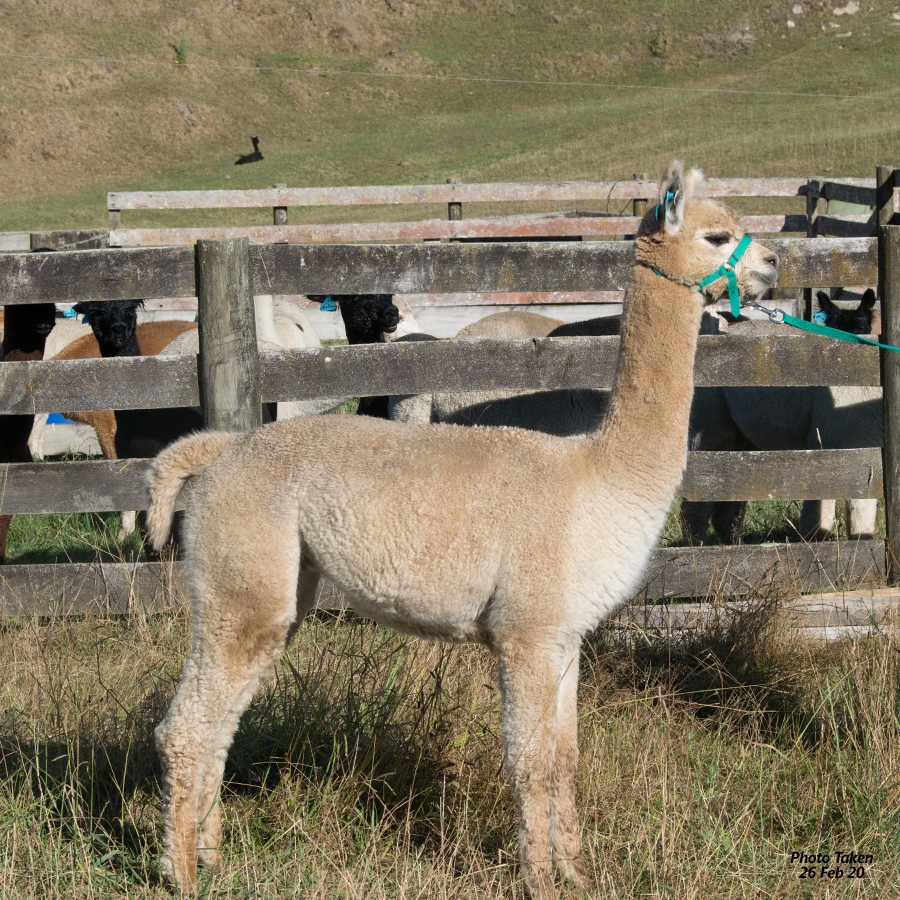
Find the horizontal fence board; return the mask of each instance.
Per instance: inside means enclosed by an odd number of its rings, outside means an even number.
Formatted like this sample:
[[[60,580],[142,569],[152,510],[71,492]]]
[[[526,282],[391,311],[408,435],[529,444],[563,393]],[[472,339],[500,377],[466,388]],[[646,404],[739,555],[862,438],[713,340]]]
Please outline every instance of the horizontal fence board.
[[[870,237],[854,238],[768,238],[763,243],[779,255],[779,288],[822,287],[877,283],[877,239]]]
[[[870,178],[866,186],[846,182],[842,183],[826,181],[822,186],[819,195],[825,199],[873,207],[877,206],[875,180]]]
[[[804,597],[779,603],[774,613],[774,621],[791,629],[850,629],[886,625],[900,610],[900,598],[887,592],[874,591],[865,597],[845,594],[827,594],[811,597]],[[736,618],[758,609],[758,603],[752,600],[721,603],[632,604],[625,607],[609,620],[609,626],[663,631],[702,630],[718,624],[726,627]]]
[[[111,234],[111,245],[127,247],[189,244],[201,239],[217,239],[247,237],[252,243],[293,243],[392,241],[404,242],[429,240],[528,237],[557,237],[634,234],[641,219],[629,217],[598,218],[570,216],[551,217],[522,215],[498,218],[454,220],[438,219],[410,222],[345,223],[339,224],[303,224],[177,228],[121,229]]]
[[[114,247],[141,247],[191,244],[202,239],[223,239],[246,237],[253,243],[286,243],[297,244],[327,242],[409,241],[527,237],[545,237],[631,235],[636,233],[641,220],[635,217],[594,218],[585,216],[536,217],[524,215],[489,219],[429,220],[414,222],[397,222],[318,224],[122,229],[110,233],[110,245]],[[749,233],[806,232],[807,218],[802,215],[743,216],[743,225]],[[857,231],[851,236],[863,236],[868,233]]]
[[[4,232],[0,234],[0,252],[30,252],[31,246],[31,232]]]
[[[252,245],[251,267],[254,290],[259,293],[440,293],[613,290],[626,288],[633,264],[632,242],[549,242],[539,243],[355,245]]]
[[[875,447],[857,450],[747,452],[691,452],[679,494],[691,500],[714,500],[869,498],[882,497],[880,450]],[[151,461],[143,459],[130,460],[50,462],[0,465],[0,514],[36,514],[128,510],[146,507],[149,498],[143,483]]]
[[[816,227],[820,234],[835,237],[849,238],[858,237],[870,237],[875,233],[876,222],[866,217],[860,217],[864,221],[855,221],[849,217],[838,218],[827,216],[818,216]]]
[[[602,182],[575,181],[548,183],[507,183],[281,188],[250,190],[165,191],[147,192],[108,192],[107,209],[118,210],[153,209],[191,209],[344,205],[373,205],[459,202],[550,201],[564,202],[585,200],[610,201],[656,198],[660,189],[655,181],[624,181]],[[703,183],[702,194],[709,197],[764,196],[797,196],[806,193],[807,178],[774,178],[720,179],[710,178]]]
[[[155,297],[179,297],[195,295],[194,280],[194,252],[192,247],[169,248],[106,249],[0,256],[0,296],[5,304],[37,302],[72,303],[85,300],[101,300]]]
[[[194,406],[199,404],[196,357],[153,356],[90,360],[23,362],[4,362],[0,367],[0,413],[15,413],[19,414],[86,411],[112,409],[159,408]]]
[[[746,595],[772,575],[775,588],[807,593],[817,590],[831,590],[835,584],[861,585],[884,580],[884,543],[879,541],[792,545],[658,549],[652,555],[644,593],[649,597]],[[44,616],[165,611],[182,602],[185,590],[183,562],[167,563],[101,563],[10,565],[0,567],[0,616]],[[326,581],[319,591],[318,606],[333,609],[345,606],[342,598]],[[638,625],[644,606],[625,607],[619,616],[633,616]]]
[[[795,451],[727,453],[689,452],[687,470],[680,492],[689,499],[814,499],[868,497],[881,496],[880,451],[876,449],[838,451]],[[148,460],[114,460],[19,464],[0,466],[0,514],[90,512],[132,509],[145,506],[148,500],[144,485],[144,477],[150,464]]]
[[[852,450],[802,450],[798,451],[692,452],[688,454],[688,464],[678,493],[689,500],[843,499],[878,498],[883,497],[881,451],[878,447]]]
[[[540,292],[526,291],[524,292],[490,293],[483,292],[439,294],[419,293],[402,295],[413,309],[428,307],[492,306],[509,306],[550,304],[557,305],[582,304],[604,304],[623,303],[625,291]],[[307,300],[308,305],[318,308],[319,304]]]
[[[137,611],[160,612],[168,609],[183,596],[183,563],[100,563],[11,565],[0,567],[0,616],[54,616],[77,614],[123,614]]]
[[[102,460],[28,463],[0,465],[0,514],[41,514],[83,512],[104,512],[139,509],[147,506],[150,498],[143,482],[152,461],[148,459]]]
[[[435,341],[343,346],[260,353],[263,401],[267,402],[332,397],[480,390],[611,388],[618,351],[618,337],[560,339]],[[167,357],[161,356],[97,360],[8,362],[0,366],[0,414],[196,406],[199,402],[196,357]],[[878,385],[880,380],[878,349],[801,334],[797,336],[700,336],[694,372],[695,386]]]
[[[253,290],[257,293],[289,294],[356,293],[441,293],[616,290],[626,287],[633,262],[633,242],[589,242],[341,245],[252,245],[250,255]],[[193,249],[189,246],[64,252],[0,256],[0,296],[9,304],[195,295]],[[876,283],[876,242],[874,238],[837,239],[773,238],[764,242],[780,255],[780,288]]]
[[[746,545],[733,547],[668,548],[656,550],[638,595],[645,599],[741,595],[757,592],[790,592],[795,594],[832,591],[840,587],[850,590],[883,582],[885,577],[885,550],[883,541],[827,541],[814,543]]]

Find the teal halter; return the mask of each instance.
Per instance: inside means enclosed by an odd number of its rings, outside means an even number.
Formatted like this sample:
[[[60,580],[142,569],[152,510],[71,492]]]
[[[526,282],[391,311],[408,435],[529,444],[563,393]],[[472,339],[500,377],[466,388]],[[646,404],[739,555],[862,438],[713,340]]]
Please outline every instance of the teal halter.
[[[745,235],[741,240],[727,261],[720,266],[715,271],[698,283],[693,285],[684,284],[689,287],[696,287],[699,293],[703,293],[704,288],[722,277],[726,277],[728,284],[728,292],[732,313],[736,319],[740,314],[740,301],[734,268],[736,264],[746,251],[752,242],[751,238]],[[661,277],[674,281],[676,281],[655,267],[651,267],[652,271]]]
[[[786,324],[813,334],[852,343],[865,344],[884,349],[900,352],[900,348],[870,340],[823,324],[824,316],[820,313],[815,316],[815,321],[811,322],[791,316],[780,309],[771,310],[754,302],[747,302],[745,306],[766,313],[771,321]],[[752,242],[751,237],[745,235],[727,261],[695,286],[701,294],[704,288],[723,277],[727,279],[731,312],[735,319],[740,318],[741,304],[734,269],[735,265],[745,252]],[[651,267],[654,273],[669,280],[673,280],[655,267]]]
[[[725,276],[728,284],[728,292],[732,314],[736,319],[740,314],[740,302],[734,267],[753,241],[749,236],[745,235],[741,240],[729,259],[698,284],[698,290],[702,291],[706,286]]]

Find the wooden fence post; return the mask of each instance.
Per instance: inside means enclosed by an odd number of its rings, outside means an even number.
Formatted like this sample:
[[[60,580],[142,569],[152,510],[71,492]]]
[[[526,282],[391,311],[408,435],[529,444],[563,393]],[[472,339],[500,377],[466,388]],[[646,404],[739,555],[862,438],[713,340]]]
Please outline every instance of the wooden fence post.
[[[881,363],[883,398],[884,438],[882,462],[886,521],[886,568],[889,584],[900,583],[900,354],[892,351],[881,350]],[[900,226],[878,225],[878,257],[879,293],[881,300],[883,342],[900,347]]]
[[[632,212],[634,217],[641,217],[645,214],[647,205],[649,198],[642,198],[638,199],[634,199]],[[647,181],[647,173],[634,173],[631,178],[635,181]]]
[[[196,286],[199,305],[199,347],[198,374],[201,407],[205,427],[218,430],[247,431],[261,424],[259,360],[257,346],[254,306],[250,282],[249,238],[222,240],[198,240],[195,246],[195,264]]]
[[[273,210],[274,225],[288,225],[288,216],[287,207],[281,206],[275,206]],[[272,188],[279,189],[286,189],[286,183],[275,183]]]
[[[881,350],[881,375],[883,394],[884,437],[882,461],[886,524],[886,570],[889,584],[896,584],[900,579],[900,357],[896,352]],[[876,199],[878,254],[878,294],[881,301],[883,342],[900,347],[900,226],[891,226],[893,213],[894,169],[878,166],[876,172]]]
[[[826,203],[821,196],[822,182],[816,179],[808,179],[807,183],[806,206],[807,228],[807,238],[813,238],[818,237],[818,215],[825,211]],[[813,306],[814,288],[803,288],[803,308],[802,317],[811,322],[814,313]]]
[[[120,210],[114,209],[109,209],[109,230],[113,231],[118,229],[120,224]]]
[[[451,221],[460,221],[462,218],[462,206],[461,202],[450,202],[448,205],[448,219]],[[447,184],[459,184],[461,180],[457,177],[449,177],[445,179]]]

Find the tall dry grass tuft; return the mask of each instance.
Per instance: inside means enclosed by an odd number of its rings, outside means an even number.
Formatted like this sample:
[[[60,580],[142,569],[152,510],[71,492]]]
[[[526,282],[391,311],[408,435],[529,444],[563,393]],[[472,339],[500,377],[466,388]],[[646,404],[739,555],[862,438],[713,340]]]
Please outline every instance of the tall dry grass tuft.
[[[896,848],[900,837],[900,677],[896,628],[859,644],[812,645],[778,630],[777,603],[760,599],[738,615],[670,642],[649,635],[626,641],[612,632],[591,637],[582,656],[579,791],[585,846],[601,889],[609,897],[888,897],[900,886]],[[203,894],[223,897],[476,898],[519,896],[516,809],[502,769],[502,742],[493,659],[482,647],[435,645],[401,636],[345,613],[312,615],[241,721],[223,785],[226,867],[202,881]],[[0,630],[0,896],[167,896],[158,873],[158,768],[151,735],[173,692],[190,644],[190,626],[179,597],[165,613],[140,620],[108,617],[5,622]],[[864,879],[823,885],[802,880],[792,852],[855,851],[874,855]]]

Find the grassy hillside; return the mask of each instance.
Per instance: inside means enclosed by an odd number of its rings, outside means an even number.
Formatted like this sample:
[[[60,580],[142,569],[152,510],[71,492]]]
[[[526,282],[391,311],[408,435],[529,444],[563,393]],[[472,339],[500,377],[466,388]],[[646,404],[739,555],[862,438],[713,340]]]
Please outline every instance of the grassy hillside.
[[[0,230],[103,225],[107,190],[380,183],[439,180],[453,174],[470,181],[630,177],[636,170],[655,174],[674,153],[716,175],[873,174],[875,165],[896,162],[898,102],[725,93],[677,93],[650,88],[685,87],[749,91],[900,96],[894,62],[900,45],[900,25],[892,2],[735,3],[695,0],[648,5],[631,0],[589,3],[470,0],[450,5],[432,0],[228,0],[124,4],[103,0],[0,0],[0,52],[123,60],[134,62],[65,62],[0,57]],[[125,224],[204,222],[211,214],[127,214]],[[414,75],[541,80],[555,84],[505,84],[398,77]],[[235,168],[235,157],[250,150],[250,135],[260,135],[265,161]],[[231,221],[265,221],[265,211],[231,213]],[[319,75],[297,70],[320,69],[369,72],[377,75]],[[347,211],[316,210],[304,217],[347,218]],[[643,89],[603,87],[599,84],[644,85]]]

